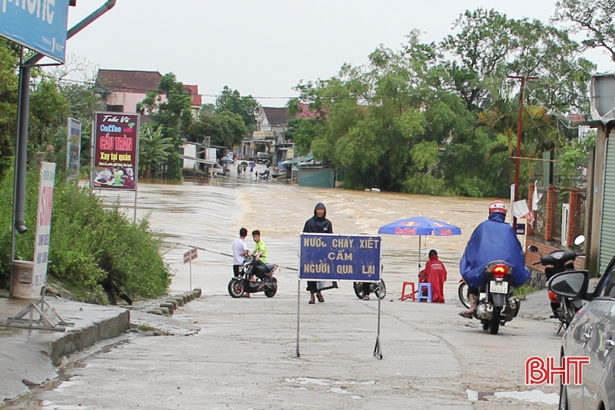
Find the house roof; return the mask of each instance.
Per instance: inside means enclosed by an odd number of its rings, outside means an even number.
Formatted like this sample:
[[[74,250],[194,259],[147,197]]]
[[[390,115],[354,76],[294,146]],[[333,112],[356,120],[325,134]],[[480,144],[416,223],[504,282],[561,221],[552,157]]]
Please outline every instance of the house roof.
[[[190,95],[192,100],[191,105],[200,107],[202,104],[202,96],[198,94],[198,85],[188,85],[184,84],[183,87],[186,92]]]
[[[318,118],[318,114],[316,111],[309,108],[309,104],[305,103],[300,103],[298,104],[300,111],[296,113],[295,117],[302,118]]]
[[[284,108],[268,107],[262,107],[263,110],[266,116],[268,121],[271,126],[282,126],[287,124],[289,118],[290,118],[285,107]]]
[[[104,88],[109,91],[114,92],[141,93],[146,93],[157,88],[162,76],[158,71],[117,70],[107,69],[99,69],[96,81],[96,85]]]

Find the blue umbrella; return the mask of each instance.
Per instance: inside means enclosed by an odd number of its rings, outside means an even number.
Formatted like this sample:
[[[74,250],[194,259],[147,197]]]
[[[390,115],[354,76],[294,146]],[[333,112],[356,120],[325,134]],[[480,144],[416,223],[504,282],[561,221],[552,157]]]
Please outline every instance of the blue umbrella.
[[[460,235],[462,230],[458,227],[445,222],[421,216],[417,217],[407,218],[380,227],[378,233],[382,234],[419,236],[419,272],[421,267],[420,260],[421,236],[428,235],[445,236]]]

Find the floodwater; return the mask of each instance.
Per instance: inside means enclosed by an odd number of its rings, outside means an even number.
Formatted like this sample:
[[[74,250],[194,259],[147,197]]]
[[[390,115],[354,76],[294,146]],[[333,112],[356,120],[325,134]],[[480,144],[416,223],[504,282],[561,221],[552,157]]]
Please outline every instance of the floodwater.
[[[268,262],[280,265],[289,274],[298,267],[299,236],[306,220],[312,216],[316,203],[323,202],[336,234],[364,234],[377,235],[380,226],[405,218],[421,215],[451,223],[461,228],[462,235],[445,237],[423,236],[420,257],[423,266],[430,249],[436,249],[449,273],[449,283],[459,281],[458,264],[470,234],[479,223],[486,219],[489,199],[425,196],[383,192],[306,187],[274,181],[257,181],[248,174],[198,180],[186,180],[180,183],[140,183],[137,198],[137,219],[148,216],[152,229],[165,236],[165,260],[176,273],[171,290],[183,291],[199,286],[196,282],[189,285],[190,266],[183,264],[183,253],[187,251],[189,245],[200,247],[198,259],[192,263],[192,271],[227,276],[231,273],[231,244],[242,226],[250,231],[258,229],[268,248]],[[382,235],[382,277],[403,280],[417,280],[419,259],[419,236]],[[123,192],[118,198],[118,193],[102,192],[108,201],[118,201],[126,210],[128,216],[133,216],[134,193]],[[245,239],[251,249],[253,243],[250,235]]]

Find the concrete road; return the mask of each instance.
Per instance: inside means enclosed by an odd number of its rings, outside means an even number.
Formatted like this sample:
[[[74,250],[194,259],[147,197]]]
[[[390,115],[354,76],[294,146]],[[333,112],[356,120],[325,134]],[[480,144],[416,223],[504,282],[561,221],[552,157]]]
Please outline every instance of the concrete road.
[[[80,360],[75,367],[64,372],[67,380],[56,387],[38,391],[34,397],[8,408],[83,409],[287,409],[308,408],[331,409],[554,409],[559,387],[542,385],[534,388],[524,385],[524,362],[530,356],[558,356],[560,337],[555,334],[555,322],[520,317],[503,327],[497,336],[482,331],[480,323],[458,317],[461,305],[448,294],[449,303],[440,305],[398,300],[397,284],[390,284],[388,297],[382,301],[380,342],[383,360],[373,357],[377,334],[378,300],[362,301],[354,296],[349,283],[342,283],[340,289],[323,292],[326,302],[307,305],[308,297],[302,284],[300,311],[300,357],[296,358],[297,324],[297,283],[293,273],[280,273],[280,292],[270,300],[260,293],[249,298],[233,299],[226,293],[226,277],[211,278],[202,297],[181,308],[173,318],[201,326],[201,332],[191,336],[136,336]],[[534,402],[511,397],[516,391]]]

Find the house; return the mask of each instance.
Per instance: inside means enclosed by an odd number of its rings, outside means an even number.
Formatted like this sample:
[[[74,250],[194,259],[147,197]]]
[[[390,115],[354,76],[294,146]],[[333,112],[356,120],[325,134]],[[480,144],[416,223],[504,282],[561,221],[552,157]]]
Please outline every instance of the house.
[[[292,148],[294,144],[287,142],[285,136],[285,132],[288,126],[288,121],[292,118],[317,118],[318,116],[316,112],[310,109],[308,104],[302,103],[298,105],[300,110],[294,117],[288,114],[286,107],[261,107],[258,111],[255,116],[257,122],[256,128],[251,137],[244,140],[244,144],[240,153],[240,157],[244,157],[251,158],[255,156],[255,150],[258,145],[265,145],[268,153],[273,154],[274,163],[280,162],[292,157]]]
[[[156,71],[119,70],[107,69],[99,69],[96,81],[96,86],[102,96],[103,104],[101,110],[115,112],[138,113],[137,105],[145,99],[148,92],[156,89],[162,77],[160,73]]]
[[[96,86],[99,92],[102,96],[103,104],[101,108],[104,111],[132,113],[138,113],[137,107],[146,97],[148,92],[155,90],[158,86],[163,75],[156,71],[120,70],[100,69],[96,81]],[[198,94],[198,85],[184,85],[184,90],[191,98],[191,110],[192,114],[195,119],[199,116],[202,103],[202,96]],[[166,97],[162,96],[164,102]]]
[[[191,98],[191,110],[194,120],[198,120],[200,113],[202,105],[202,96],[198,92],[198,85],[184,85],[184,90]]]

